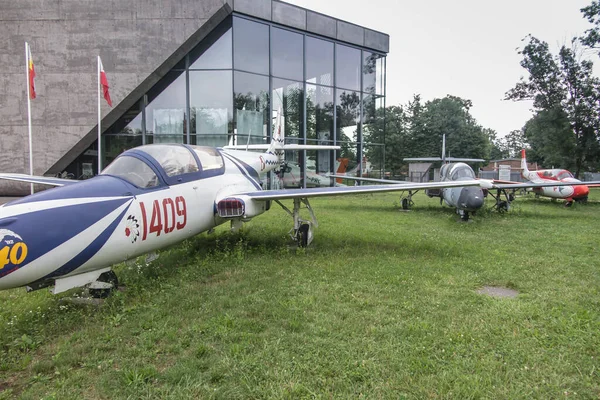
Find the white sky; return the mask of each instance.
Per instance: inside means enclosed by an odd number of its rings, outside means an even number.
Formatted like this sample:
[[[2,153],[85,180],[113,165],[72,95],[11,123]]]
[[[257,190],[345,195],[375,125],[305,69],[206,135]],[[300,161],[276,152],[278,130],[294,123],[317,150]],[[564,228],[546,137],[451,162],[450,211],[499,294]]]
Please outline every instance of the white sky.
[[[286,0],[290,3],[385,33],[390,34],[390,49],[387,59],[387,105],[406,104],[414,94],[421,94],[423,102],[449,94],[472,100],[473,106],[471,113],[483,127],[495,129],[501,137],[520,127],[532,116],[530,103],[503,101],[505,92],[512,88],[526,72],[519,64],[521,58],[516,49],[522,45],[521,39],[530,34],[549,43],[554,52],[574,36],[578,36],[591,27],[579,9],[591,4],[591,0],[504,0],[500,1],[482,0],[395,0]],[[600,59],[592,53],[591,59],[600,66]]]

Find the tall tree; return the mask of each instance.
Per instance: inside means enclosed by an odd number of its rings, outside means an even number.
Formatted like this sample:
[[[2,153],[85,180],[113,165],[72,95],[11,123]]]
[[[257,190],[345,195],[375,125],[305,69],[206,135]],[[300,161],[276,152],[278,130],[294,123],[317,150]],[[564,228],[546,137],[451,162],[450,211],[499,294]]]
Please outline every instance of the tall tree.
[[[562,46],[558,55],[552,55],[547,43],[529,35],[524,39],[527,43],[519,53],[524,57],[520,65],[528,71],[529,77],[520,81],[505,94],[507,100],[532,100],[536,113],[544,122],[541,126],[553,130],[552,136],[559,144],[574,141],[574,149],[567,146],[547,146],[535,149],[543,159],[564,160],[573,158],[576,177],[584,169],[595,169],[600,151],[598,140],[600,110],[599,106],[600,96],[600,80],[593,76],[593,62],[586,60],[580,60],[572,42],[572,47]],[[563,113],[569,125],[563,124],[564,119],[558,118]],[[557,154],[545,153],[551,151],[559,152]],[[529,136],[526,129],[526,139],[530,140]],[[564,167],[567,165],[561,164],[556,166]],[[530,142],[534,148],[535,144]]]
[[[590,5],[579,10],[583,13],[583,14],[586,19],[594,26],[586,31],[584,36],[580,37],[581,43],[591,48],[596,49],[600,49],[600,1],[593,1]]]

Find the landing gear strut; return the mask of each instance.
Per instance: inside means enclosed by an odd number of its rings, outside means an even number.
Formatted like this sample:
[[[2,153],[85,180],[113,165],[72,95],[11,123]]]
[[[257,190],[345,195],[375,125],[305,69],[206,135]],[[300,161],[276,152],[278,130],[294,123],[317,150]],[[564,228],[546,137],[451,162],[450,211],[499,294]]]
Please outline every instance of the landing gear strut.
[[[94,298],[105,298],[109,296],[112,291],[118,287],[118,280],[117,275],[111,270],[101,274],[96,281],[91,283],[88,289],[90,296]]]
[[[510,207],[510,203],[514,200],[514,193],[507,193],[505,189],[498,189],[495,196],[491,191],[487,192],[496,200],[494,207],[497,211],[501,213],[509,211]],[[506,200],[502,200],[502,195],[503,193]]]
[[[299,247],[306,247],[313,241],[313,227],[318,227],[318,222],[307,198],[293,198],[294,204],[293,211],[291,211],[279,201],[275,200],[293,219],[294,223],[294,227],[289,232],[290,237],[297,243]],[[300,212],[302,204],[309,212],[311,219],[309,220],[305,220],[300,217]]]
[[[402,209],[405,210],[409,210],[414,204],[414,202],[412,200],[413,192],[411,191],[409,191],[407,196],[401,195],[401,199]]]

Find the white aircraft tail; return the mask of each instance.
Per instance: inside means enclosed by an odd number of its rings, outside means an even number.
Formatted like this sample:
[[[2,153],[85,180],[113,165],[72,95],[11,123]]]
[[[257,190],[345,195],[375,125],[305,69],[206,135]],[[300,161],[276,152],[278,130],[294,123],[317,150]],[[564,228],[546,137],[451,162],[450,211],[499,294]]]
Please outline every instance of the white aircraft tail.
[[[277,156],[280,162],[283,162],[284,158],[284,137],[282,131],[282,117],[281,106],[277,112],[275,128],[273,133],[271,142],[266,152]]]
[[[521,152],[521,173],[523,178],[528,179],[529,171],[527,166],[526,153],[525,149],[522,149]]]

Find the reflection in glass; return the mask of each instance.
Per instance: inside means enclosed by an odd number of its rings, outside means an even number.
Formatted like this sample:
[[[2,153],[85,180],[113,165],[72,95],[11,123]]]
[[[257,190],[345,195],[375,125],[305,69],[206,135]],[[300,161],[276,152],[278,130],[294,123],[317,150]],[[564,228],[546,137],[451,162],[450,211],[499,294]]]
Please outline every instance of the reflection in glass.
[[[337,145],[341,146],[339,153],[339,157],[348,159],[348,169],[353,168],[357,163],[357,159],[360,153],[358,150],[356,141],[359,141],[360,95],[358,92],[346,91],[337,89],[336,110],[337,114],[336,135]]]
[[[232,109],[232,71],[189,71],[190,91],[190,116],[191,133],[195,136],[196,144],[216,147],[226,145],[228,141],[228,135],[231,131],[231,124],[233,116]]]
[[[276,28],[271,28],[271,40],[272,74],[274,76],[298,80],[303,80],[303,35],[282,29]]]
[[[218,27],[189,54],[190,62],[190,69],[232,69],[232,34],[231,23]]]
[[[336,50],[336,87],[354,90],[360,90],[361,66],[361,51],[357,49],[339,44],[336,44],[335,48]]]
[[[185,96],[186,91],[185,78],[185,74],[177,73],[180,75],[160,92],[149,92],[148,96],[151,100],[146,109],[146,126],[147,134],[154,136],[147,141],[150,143],[183,143],[184,139],[186,125],[185,120],[186,101]]]
[[[303,127],[303,105],[304,101],[303,96],[303,84],[299,82],[284,80],[272,78],[272,104],[273,120],[275,121],[278,110],[282,109],[282,134],[285,138],[285,143],[302,143]],[[272,125],[275,127],[275,123]]]
[[[384,79],[385,73],[384,69],[385,61],[385,56],[375,53],[364,51],[363,54],[363,91],[372,94],[382,95],[384,91]]]
[[[103,150],[103,164],[101,165],[107,166],[119,155],[128,149],[142,145],[142,134],[122,134],[116,135],[108,134],[104,134],[102,138]],[[81,170],[81,175],[86,175],[89,179],[89,171],[92,170],[94,175],[97,171],[97,167],[86,167]],[[93,156],[89,159],[81,161],[85,164],[97,166],[97,162],[93,164]],[[77,177],[77,179],[84,179],[86,178]],[[138,116],[141,122],[141,114]],[[127,132],[127,127],[123,130]]]
[[[233,21],[234,37],[234,67],[235,69],[264,74],[269,74],[269,29],[268,25],[263,24],[241,18],[235,17]]]
[[[333,86],[334,44],[328,41],[306,36],[306,81],[309,83],[314,83],[322,85]]]
[[[234,98],[235,120],[236,144],[266,143],[269,112],[269,78],[264,76],[235,71],[234,76]]]

